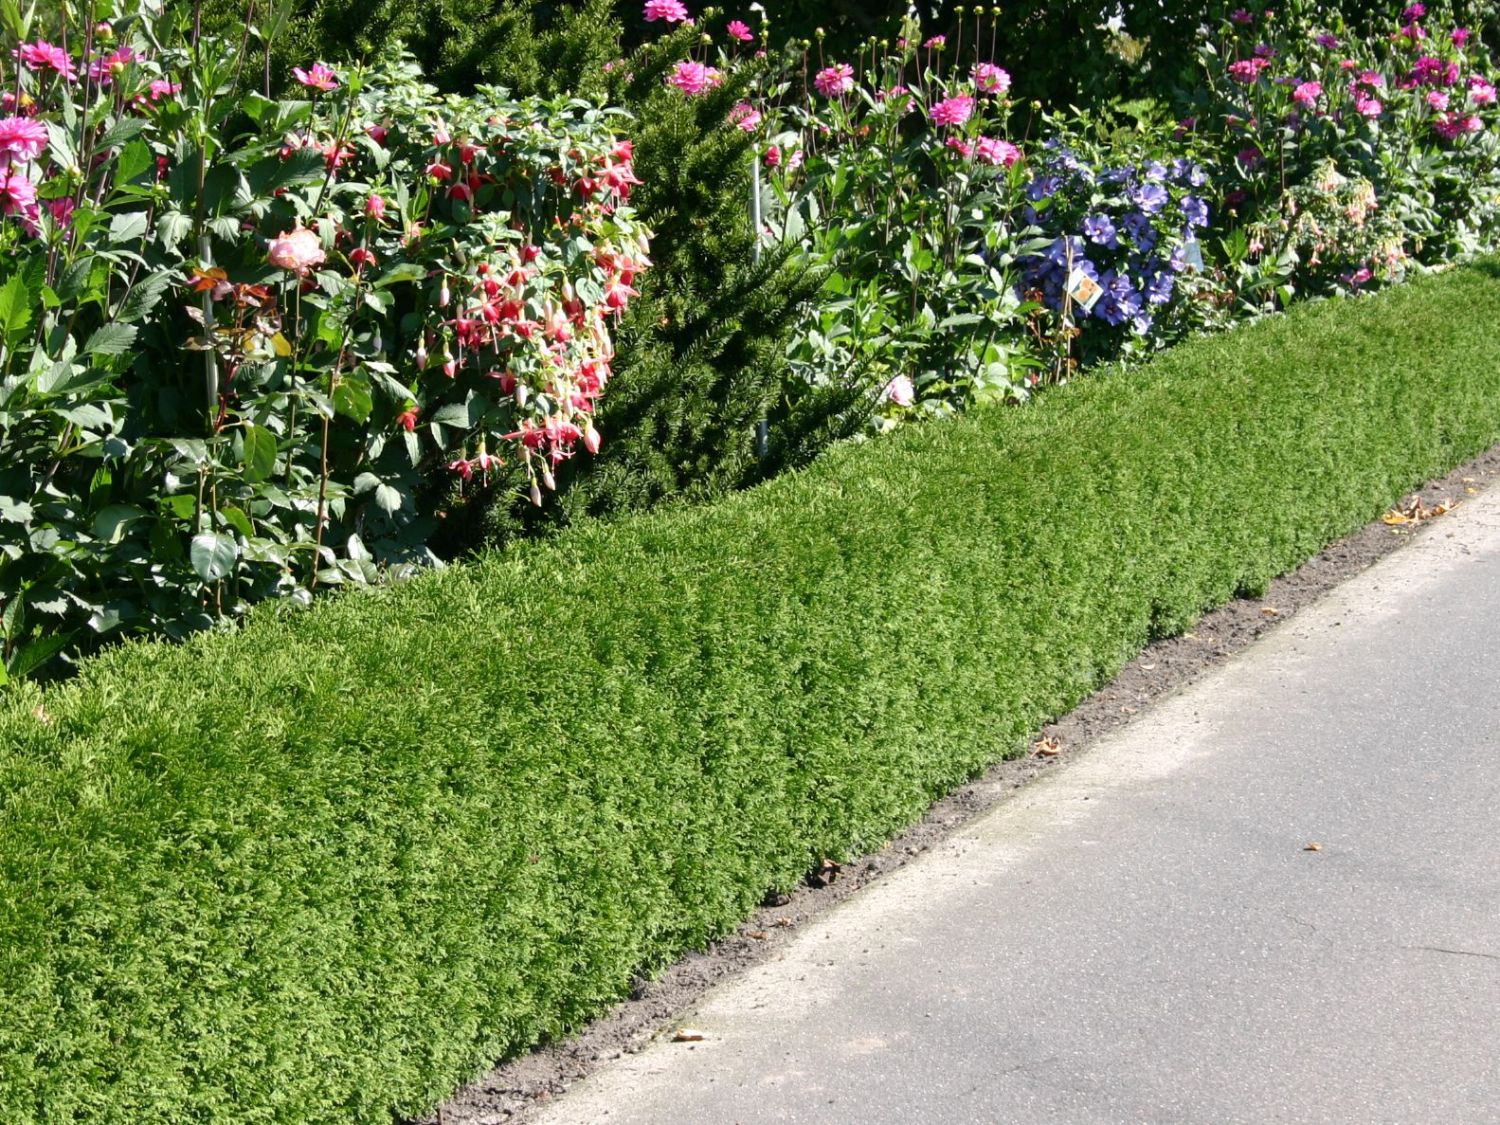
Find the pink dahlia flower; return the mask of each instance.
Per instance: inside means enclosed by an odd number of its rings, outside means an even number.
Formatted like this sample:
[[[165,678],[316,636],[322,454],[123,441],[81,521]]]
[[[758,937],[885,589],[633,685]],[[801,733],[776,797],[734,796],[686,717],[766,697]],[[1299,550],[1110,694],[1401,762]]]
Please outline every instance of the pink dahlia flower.
[[[1469,88],[1469,98],[1475,105],[1482,106],[1495,105],[1497,98],[1496,87],[1485,79],[1475,76],[1470,79]]]
[[[726,30],[730,37],[741,42],[753,42],[754,35],[750,28],[743,21],[733,20],[728,23]]]
[[[745,132],[754,132],[762,120],[762,115],[754,106],[747,102],[741,102],[734,107],[728,115],[729,121]]]
[[[677,0],[647,0],[644,9],[644,14],[646,22],[655,22],[659,21],[671,23],[685,22],[688,18],[688,12],[684,4]]]
[[[304,276],[314,267],[323,263],[326,257],[317,234],[313,231],[299,226],[290,231],[284,231],[269,243],[267,256],[270,263],[279,268]]]
[[[883,394],[886,400],[901,407],[909,407],[913,404],[915,396],[914,386],[910,378],[905,375],[898,375],[889,382],[885,388]]]
[[[27,219],[33,219],[38,210],[35,186],[23,169],[11,166],[0,169],[0,213],[7,215],[18,214]]]
[[[854,83],[854,72],[851,64],[837,63],[822,70],[815,76],[814,86],[818,93],[828,98],[838,97],[852,90]]]
[[[1429,90],[1424,98],[1428,106],[1435,111],[1446,111],[1449,107],[1449,96],[1447,92],[1442,90]]]
[[[1379,116],[1384,110],[1383,102],[1373,97],[1358,96],[1355,101],[1355,108],[1360,115],[1372,119]]]
[[[38,39],[35,43],[23,44],[13,51],[13,56],[17,58],[31,71],[38,72],[45,70],[52,70],[69,81],[75,81],[77,76],[72,59],[63,48]]]
[[[121,76],[125,70],[137,57],[134,51],[127,47],[122,47],[108,55],[97,59],[91,63],[88,69],[89,76],[102,86],[107,85],[115,78]]]
[[[1009,168],[1021,160],[1022,154],[1018,147],[1006,140],[998,138],[980,137],[976,144],[976,158],[982,163]]]
[[[1250,84],[1256,81],[1262,72],[1269,64],[1267,60],[1259,57],[1235,61],[1228,68],[1228,74],[1234,80],[1243,84]]]
[[[676,65],[666,81],[688,96],[698,96],[719,83],[721,76],[716,69],[695,61],[685,60]]]
[[[977,89],[984,94],[1005,94],[1011,86],[1011,77],[1007,71],[996,65],[987,62],[975,63],[972,73]]]
[[[949,137],[945,142],[945,147],[958,153],[966,159],[973,155],[973,146],[967,141],[960,137]]]
[[[181,88],[179,84],[159,79],[150,82],[148,92],[150,101],[154,103],[174,96],[179,93]]]
[[[329,91],[335,89],[339,85],[334,71],[321,62],[316,62],[309,68],[305,70],[300,67],[294,67],[293,72],[298,82],[307,87],[321,91]]]
[[[1293,100],[1304,107],[1309,109],[1313,108],[1323,91],[1322,85],[1314,80],[1297,85],[1293,91],[1292,96]]]
[[[0,164],[23,163],[36,159],[47,145],[48,135],[46,127],[40,122],[29,118],[12,116],[0,120]]]
[[[971,118],[975,104],[975,98],[968,96],[955,96],[936,102],[928,112],[933,124],[952,127],[964,125]]]

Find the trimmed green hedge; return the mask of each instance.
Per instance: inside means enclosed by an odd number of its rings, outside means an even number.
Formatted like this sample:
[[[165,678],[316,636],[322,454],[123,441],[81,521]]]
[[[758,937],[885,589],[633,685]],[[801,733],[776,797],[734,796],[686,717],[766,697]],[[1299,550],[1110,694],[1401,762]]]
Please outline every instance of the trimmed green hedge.
[[[1424,280],[1366,301],[1321,304],[1178,349],[1146,370],[1050,393],[1034,406],[908,430],[887,441],[838,448],[817,465],[716,505],[586,529],[393,588],[337,597],[306,611],[261,610],[240,634],[124,648],[93,661],[75,683],[8,695],[0,719],[0,1121],[21,1122],[388,1121],[390,1110],[421,1111],[486,1062],[571,1027],[623,994],[632,976],[732,927],[770,887],[794,884],[815,857],[869,849],[1098,684],[1155,634],[1177,630],[1239,590],[1252,590],[1377,513],[1404,488],[1500,440],[1500,271],[1492,263]]]

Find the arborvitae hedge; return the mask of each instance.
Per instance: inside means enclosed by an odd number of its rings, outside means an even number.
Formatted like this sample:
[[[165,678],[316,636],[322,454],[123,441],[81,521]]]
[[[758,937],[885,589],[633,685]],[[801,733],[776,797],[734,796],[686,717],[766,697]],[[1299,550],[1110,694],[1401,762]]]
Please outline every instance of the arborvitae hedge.
[[[377,1122],[426,1108],[487,1062],[559,1033],[624,995],[632,979],[735,925],[769,888],[792,885],[816,858],[871,848],[1098,684],[1155,634],[1182,628],[1206,607],[1253,589],[1376,514],[1405,488],[1500,439],[1500,267],[1491,262],[1354,302],[1327,302],[1179,348],[1140,372],[1052,391],[1037,403],[839,448],[815,465],[714,505],[599,525],[392,587],[336,596],[305,610],[260,608],[241,632],[200,635],[184,645],[130,644],[87,664],[75,682],[0,696],[0,1119],[8,1123]]]

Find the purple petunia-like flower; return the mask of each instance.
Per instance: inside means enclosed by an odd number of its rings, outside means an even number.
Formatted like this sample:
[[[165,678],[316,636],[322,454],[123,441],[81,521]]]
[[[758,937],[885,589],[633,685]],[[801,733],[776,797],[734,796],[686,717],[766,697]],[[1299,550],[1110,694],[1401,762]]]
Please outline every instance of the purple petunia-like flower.
[[[1116,228],[1107,215],[1089,215],[1082,221],[1082,229],[1085,237],[1092,243],[1111,249],[1119,246]]]
[[[1157,183],[1147,182],[1131,190],[1130,195],[1132,201],[1145,213],[1149,215],[1158,213],[1165,207],[1169,200],[1168,192],[1163,186]]]
[[[1195,227],[1207,227],[1209,222],[1209,209],[1207,203],[1199,197],[1193,196],[1185,196],[1182,201],[1182,210],[1189,225]]]

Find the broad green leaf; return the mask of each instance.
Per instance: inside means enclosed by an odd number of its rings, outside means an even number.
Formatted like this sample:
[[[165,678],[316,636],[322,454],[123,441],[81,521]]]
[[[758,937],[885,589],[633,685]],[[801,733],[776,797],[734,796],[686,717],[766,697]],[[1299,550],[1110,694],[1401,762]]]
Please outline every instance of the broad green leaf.
[[[15,274],[0,289],[0,333],[7,344],[13,345],[26,336],[32,321],[32,310],[34,302],[22,276]]]
[[[401,508],[403,501],[403,494],[397,489],[389,485],[382,483],[375,488],[375,505],[389,514],[393,514]]]
[[[136,339],[138,329],[132,325],[120,323],[105,324],[92,333],[83,347],[84,354],[101,355],[118,355],[128,351]]]
[[[131,140],[122,150],[116,161],[115,172],[115,184],[122,184],[134,179],[152,166],[154,162],[149,146],[140,140]]]
[[[148,226],[148,216],[143,210],[116,214],[110,222],[109,233],[111,242],[116,246],[122,246],[139,241],[146,233]]]
[[[230,536],[216,533],[204,533],[196,536],[191,540],[190,557],[195,571],[204,582],[216,582],[228,576],[232,571],[238,555],[238,546]]]
[[[277,451],[276,437],[267,429],[252,424],[246,426],[243,442],[243,475],[247,481],[258,481],[266,479],[272,475],[275,470]]]
[[[359,371],[346,374],[334,388],[333,399],[335,410],[340,414],[362,423],[368,420],[373,408],[373,397],[369,378]]]
[[[33,673],[69,644],[72,639],[72,633],[44,635],[21,646],[15,650],[7,663],[5,670],[11,679],[24,679]]]
[[[219,510],[218,515],[226,523],[244,536],[247,540],[254,538],[254,530],[253,525],[248,516],[239,508],[232,506],[225,506]]]
[[[142,277],[129,292],[117,311],[116,320],[123,324],[128,324],[143,318],[156,307],[172,283],[172,275],[163,271],[157,271]]]
[[[145,117],[119,117],[100,137],[96,143],[95,151],[102,151],[106,149],[123,145],[137,136],[148,126],[149,122]]]
[[[113,504],[104,508],[96,515],[93,526],[96,537],[111,544],[119,543],[124,537],[125,530],[132,523],[147,516],[145,511],[133,505]]]
[[[17,501],[7,496],[0,496],[0,522],[24,523],[29,522],[33,515],[33,509],[31,505],[22,501]]]

